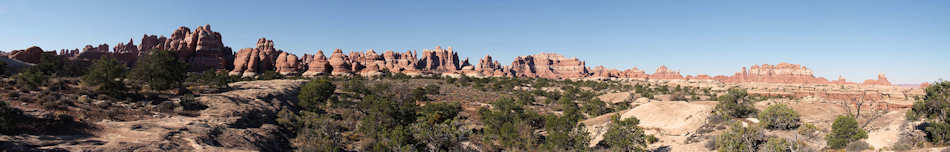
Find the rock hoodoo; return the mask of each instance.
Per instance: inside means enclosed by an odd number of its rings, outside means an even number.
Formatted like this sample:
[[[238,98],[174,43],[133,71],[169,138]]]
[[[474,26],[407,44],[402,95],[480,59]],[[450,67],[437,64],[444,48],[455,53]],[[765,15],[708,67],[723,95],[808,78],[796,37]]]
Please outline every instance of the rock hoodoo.
[[[257,48],[245,48],[240,50],[237,54],[233,62],[234,67],[228,75],[240,75],[244,77],[249,77],[254,76],[260,73],[271,70],[275,70],[275,63],[280,53],[274,48],[274,44],[272,40],[268,40],[265,38],[260,38],[257,43]]]
[[[330,65],[325,56],[322,50],[319,50],[315,56],[314,54],[311,61],[309,61],[308,68],[302,75],[305,76],[313,76],[327,74],[331,69]]]

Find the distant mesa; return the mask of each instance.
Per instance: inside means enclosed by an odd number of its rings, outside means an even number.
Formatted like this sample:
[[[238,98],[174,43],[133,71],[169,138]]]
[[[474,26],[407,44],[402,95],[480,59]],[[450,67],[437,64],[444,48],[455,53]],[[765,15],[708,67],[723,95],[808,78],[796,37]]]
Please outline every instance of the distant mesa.
[[[727,76],[691,75],[684,76],[678,71],[665,66],[658,67],[651,75],[635,67],[627,70],[609,69],[599,65],[589,68],[585,61],[575,58],[570,58],[554,53],[542,53],[517,57],[507,66],[501,64],[491,56],[487,55],[479,59],[477,64],[472,64],[468,58],[460,58],[452,47],[443,48],[437,45],[434,49],[396,51],[387,50],[380,53],[375,50],[345,52],[339,48],[330,52],[316,51],[313,55],[307,54],[300,56],[275,48],[275,41],[264,38],[258,40],[255,48],[243,48],[236,52],[222,43],[222,35],[211,30],[210,24],[192,29],[183,26],[173,31],[169,36],[143,35],[139,45],[135,45],[132,39],[125,43],[118,43],[110,50],[107,44],[87,45],[80,50],[59,50],[59,55],[71,60],[90,61],[106,56],[112,56],[129,65],[134,65],[138,57],[146,55],[156,49],[173,51],[180,59],[189,63],[189,71],[222,70],[230,71],[230,75],[252,77],[267,71],[272,71],[285,75],[298,75],[310,77],[321,75],[347,75],[374,76],[386,73],[401,73],[409,75],[427,75],[489,77],[516,77],[562,79],[643,79],[666,80],[704,80],[737,83],[759,82],[764,83],[825,84],[892,85],[883,74],[879,74],[877,79],[866,80],[860,83],[850,82],[841,77],[831,81],[821,77],[815,77],[810,69],[801,65],[786,63],[753,65],[748,68],[743,67],[732,75]],[[15,50],[7,54],[8,58],[29,63],[38,63],[43,53],[56,54],[56,51],[46,52],[35,46],[22,50]]]

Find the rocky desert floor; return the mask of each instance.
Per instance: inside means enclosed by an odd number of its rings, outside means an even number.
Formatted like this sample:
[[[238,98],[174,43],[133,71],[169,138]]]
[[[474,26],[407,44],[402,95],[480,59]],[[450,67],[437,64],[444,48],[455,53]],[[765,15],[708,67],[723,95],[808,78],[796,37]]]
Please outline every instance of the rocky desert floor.
[[[161,104],[144,103],[130,104],[116,103],[105,105],[108,100],[67,93],[62,100],[83,100],[57,110],[46,110],[40,102],[23,101],[30,95],[22,95],[18,98],[4,97],[14,101],[12,105],[38,120],[58,120],[72,123],[59,123],[50,126],[87,126],[82,129],[62,132],[39,130],[29,133],[13,135],[0,135],[0,146],[9,151],[289,151],[291,134],[277,124],[276,119],[279,111],[286,109],[295,109],[296,95],[301,85],[309,80],[265,80],[261,81],[242,81],[229,84],[230,89],[215,93],[197,94],[194,99],[208,108],[189,112],[180,108],[162,111]],[[596,147],[606,131],[611,116],[619,115],[623,118],[635,117],[640,120],[639,126],[660,140],[647,146],[653,151],[712,151],[709,144],[728,127],[724,121],[733,121],[755,126],[759,122],[754,117],[731,120],[711,120],[712,111],[718,102],[713,100],[717,90],[722,90],[725,86],[700,85],[678,82],[619,81],[620,84],[667,86],[673,83],[712,90],[710,94],[698,93],[693,100],[679,101],[677,95],[658,93],[652,98],[643,97],[641,93],[629,88],[580,88],[594,93],[596,98],[607,103],[616,110],[600,115],[589,115],[579,123],[585,124],[591,138],[590,147]],[[403,80],[382,79],[361,81],[366,86],[388,84],[394,94],[408,94],[406,88],[416,88],[432,85],[440,86],[437,94],[427,96],[436,102],[460,102],[466,128],[479,129],[483,127],[478,114],[479,108],[490,107],[491,102],[501,98],[519,97],[509,91],[489,89],[495,84],[479,87],[450,83],[440,79],[413,79]],[[825,146],[824,136],[829,132],[835,117],[857,111],[856,107],[843,104],[852,102],[808,96],[801,98],[778,97],[761,99],[755,102],[754,107],[761,110],[772,104],[785,104],[799,113],[804,124],[812,124],[818,128],[817,134],[807,135],[794,130],[768,130],[766,134],[804,143],[816,151],[821,151]],[[895,150],[894,146],[909,138],[922,134],[914,128],[922,122],[907,122],[904,115],[908,109],[900,106],[881,108],[874,106],[864,106],[859,122],[866,123],[869,137],[863,140],[875,149],[871,151],[946,151],[940,147],[932,147]],[[534,95],[532,99],[538,102],[527,107],[541,113],[561,113],[558,109],[551,107],[543,102],[547,97],[542,95]],[[533,87],[531,82],[515,90],[539,90],[555,92],[565,91],[557,87]],[[335,94],[351,94],[343,89],[348,82],[334,81],[339,87]],[[158,103],[181,103],[184,99],[180,97],[170,97]],[[91,107],[107,107],[94,112],[87,112]],[[57,119],[58,115],[68,115],[72,118]],[[885,103],[907,103],[895,99]],[[464,141],[470,145],[474,141]]]

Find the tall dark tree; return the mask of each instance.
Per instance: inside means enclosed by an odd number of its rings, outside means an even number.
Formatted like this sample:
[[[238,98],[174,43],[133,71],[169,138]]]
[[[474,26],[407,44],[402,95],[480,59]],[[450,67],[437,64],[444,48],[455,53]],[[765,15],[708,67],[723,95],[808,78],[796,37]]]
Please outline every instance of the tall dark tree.
[[[97,91],[114,96],[119,96],[124,92],[125,86],[123,83],[123,79],[126,73],[126,68],[124,64],[118,62],[115,58],[111,57],[103,57],[95,62],[89,69],[88,73],[82,76],[82,83],[89,86],[94,87]]]
[[[147,83],[149,88],[156,90],[165,90],[177,88],[180,88],[186,77],[187,64],[179,60],[174,53],[164,50],[153,50],[150,54],[141,58],[137,61],[135,66],[128,75],[131,80],[141,81]]]

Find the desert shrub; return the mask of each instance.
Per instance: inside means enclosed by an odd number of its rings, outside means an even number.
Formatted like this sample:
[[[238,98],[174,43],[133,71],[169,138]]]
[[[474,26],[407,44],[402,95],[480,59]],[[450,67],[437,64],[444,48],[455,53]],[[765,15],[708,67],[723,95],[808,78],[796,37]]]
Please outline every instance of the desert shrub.
[[[419,114],[420,118],[419,119],[426,122],[434,124],[435,123],[441,123],[452,119],[458,116],[459,111],[461,111],[461,106],[457,103],[440,102],[436,103],[429,103],[419,109]]]
[[[34,70],[28,70],[19,73],[13,77],[16,83],[17,88],[30,90],[34,90],[45,84],[47,81],[47,76],[40,72],[38,72]]]
[[[293,147],[298,151],[342,151],[344,146],[342,133],[345,128],[336,123],[333,119],[326,115],[305,111],[301,112],[299,116],[288,111],[281,111],[279,114],[278,122],[285,126],[289,126],[297,132],[296,137],[291,139]]]
[[[583,104],[582,108],[585,113],[589,116],[594,117],[594,116],[598,116],[611,112],[606,103],[602,101],[599,99],[595,98],[595,99],[589,101],[585,104]]]
[[[336,88],[336,86],[326,80],[322,79],[313,80],[306,83],[301,87],[298,96],[298,106],[299,106],[306,110],[315,111],[326,105],[327,100],[332,96]]]
[[[643,129],[638,126],[639,120],[633,117],[624,119],[621,120],[620,115],[611,116],[611,120],[607,131],[604,135],[604,141],[611,151],[646,151],[647,145],[653,142],[656,142],[656,138],[651,135],[646,135]]]
[[[5,62],[0,62],[0,76],[6,76],[7,70],[7,63]]]
[[[65,70],[64,67],[65,60],[64,59],[54,55],[50,54],[45,54],[45,53],[40,56],[40,62],[32,66],[28,69],[33,71],[40,72],[44,75],[52,76],[59,75],[64,75]]]
[[[395,100],[387,96],[367,95],[360,103],[360,109],[364,111],[365,115],[361,119],[359,125],[358,132],[365,136],[363,138],[375,139],[375,141],[367,144],[365,148],[374,151],[382,151],[405,150],[407,148],[414,147],[415,142],[412,136],[410,124],[414,123],[417,117],[416,113],[417,107],[414,102],[401,101]]]
[[[186,72],[187,64],[179,60],[175,54],[171,52],[163,50],[153,50],[150,54],[139,58],[134,68],[129,73],[128,77],[132,80],[144,82],[148,85],[150,89],[157,90],[167,90],[169,89],[180,88],[186,77]]]
[[[271,70],[268,70],[256,76],[257,80],[267,80],[282,79],[283,77],[284,76],[280,74],[275,71]]]
[[[815,125],[808,123],[806,123],[797,129],[797,133],[804,136],[808,138],[814,138],[818,136],[821,131]]]
[[[175,103],[167,101],[163,102],[162,102],[157,105],[156,106],[156,110],[160,112],[167,113],[171,113],[175,111],[175,108],[179,107]]]
[[[541,146],[548,150],[555,151],[580,151],[585,150],[590,140],[589,134],[586,131],[582,124],[577,124],[577,120],[568,116],[547,115],[545,118],[545,123],[544,130],[548,133],[544,138],[544,144]]]
[[[179,104],[182,106],[183,110],[191,110],[189,111],[202,110],[207,108],[209,107],[197,101],[194,95],[192,94],[186,94],[181,97],[180,96],[180,100]]]
[[[461,151],[463,148],[460,143],[468,137],[472,132],[463,127],[462,120],[457,117],[461,107],[458,103],[449,103],[442,102],[438,103],[430,103],[419,108],[417,121],[410,125],[412,133],[412,138],[420,143],[418,149],[425,151]]]
[[[793,150],[797,145],[784,139],[776,137],[770,137],[764,144],[760,146],[759,151],[772,152],[780,152],[795,151]]]
[[[742,118],[747,116],[756,112],[755,108],[751,104],[748,99],[748,94],[745,90],[733,88],[729,90],[726,94],[718,97],[719,104],[715,105],[714,113],[719,116],[733,118]]]
[[[207,70],[200,73],[190,73],[187,78],[186,82],[194,83],[200,85],[205,85],[215,89],[222,88],[228,88],[228,84],[230,77],[226,73],[222,72],[218,72],[214,70]]]
[[[411,100],[414,101],[430,101],[430,100],[426,95],[431,93],[427,89],[423,87],[419,87],[419,88],[412,89],[409,94]]]
[[[10,133],[16,130],[15,128],[16,128],[17,123],[22,122],[21,118],[22,112],[19,110],[8,106],[6,101],[0,101],[0,134],[5,134]]]
[[[729,130],[719,135],[716,139],[716,146],[718,151],[723,152],[746,151],[756,151],[760,145],[762,145],[767,139],[762,129],[755,126],[745,127],[742,126],[741,123],[734,123],[729,129]]]
[[[933,122],[928,125],[924,130],[927,134],[927,138],[932,142],[936,144],[944,145],[946,144],[950,144],[950,123],[944,122]]]
[[[464,128],[460,122],[462,120],[448,120],[447,122],[439,123],[418,122],[411,125],[412,131],[412,138],[422,144],[420,150],[425,151],[464,151],[461,142],[465,140],[471,134],[471,131]]]
[[[948,115],[945,113],[950,112],[950,81],[941,81],[932,84],[924,89],[926,93],[921,100],[914,103],[911,110],[907,114],[908,119],[915,120],[922,118],[929,119],[933,119],[939,121],[943,121],[947,120]]]
[[[799,114],[792,109],[787,106],[783,104],[775,104],[770,106],[758,114],[758,118],[766,128],[771,129],[781,129],[786,130],[796,128],[800,125],[800,118]]]
[[[535,129],[540,128],[540,116],[535,112],[526,109],[520,104],[509,98],[502,98],[492,103],[492,108],[483,108],[478,111],[484,125],[482,142],[488,144],[488,146],[499,146],[505,149],[509,150],[528,149],[537,144],[536,137],[539,136],[534,133]]]
[[[118,62],[115,58],[109,57],[104,57],[95,61],[93,65],[89,67],[89,71],[84,75],[82,77],[82,83],[86,85],[94,87],[96,91],[107,94],[114,97],[118,97],[124,94],[126,88],[123,82],[123,78],[125,77],[126,68],[124,64]]]
[[[831,132],[826,136],[827,145],[831,148],[836,149],[843,148],[852,142],[860,140],[868,137],[866,131],[859,127],[857,121],[854,117],[848,116],[838,116],[833,123]]]
[[[353,79],[346,80],[343,84],[342,90],[344,91],[357,93],[358,94],[370,94],[371,90],[367,88],[364,84],[363,79],[357,78],[351,78]]]
[[[922,118],[928,120],[928,125],[923,129],[927,136],[926,136],[928,140],[936,144],[950,144],[950,81],[939,81],[928,86],[925,90],[926,94],[918,101],[914,103],[911,110],[906,115],[909,120],[918,120]]]
[[[874,148],[868,143],[864,141],[857,141],[855,142],[848,143],[846,147],[845,146],[846,151],[853,152],[869,150],[873,150]]]

